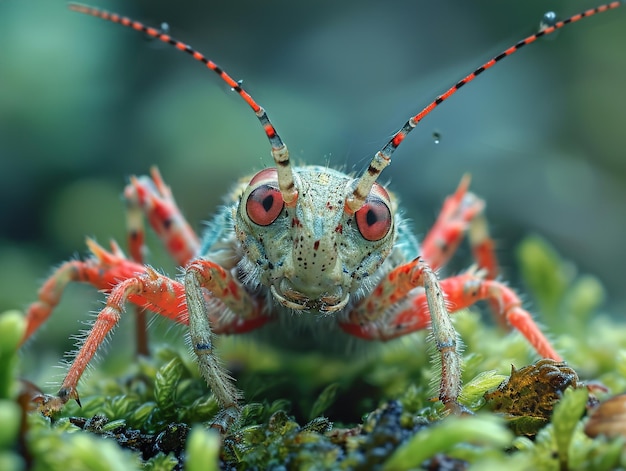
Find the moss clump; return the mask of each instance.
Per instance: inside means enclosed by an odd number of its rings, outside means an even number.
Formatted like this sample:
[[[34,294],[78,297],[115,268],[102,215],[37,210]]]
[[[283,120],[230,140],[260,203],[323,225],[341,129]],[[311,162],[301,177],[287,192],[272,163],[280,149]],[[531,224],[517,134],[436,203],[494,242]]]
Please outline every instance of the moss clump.
[[[520,371],[537,359],[519,334],[506,335],[471,311],[455,315],[455,324],[465,343],[462,403],[479,414],[473,417],[445,417],[441,405],[433,401],[432,380],[437,377],[436,367],[432,366],[421,335],[393,345],[358,361],[329,359],[313,354],[286,358],[268,345],[222,344],[221,355],[236,374],[249,403],[243,408],[240,419],[222,440],[209,426],[218,406],[201,379],[189,354],[174,348],[160,348],[153,357],[127,365],[126,374],[114,377],[96,373],[80,385],[82,408],[70,402],[59,416],[49,419],[34,413],[22,413],[16,346],[24,327],[20,313],[10,312],[0,316],[0,461],[0,470],[139,469],[162,470],[179,469],[413,469],[423,467],[430,469],[578,469],[607,470],[626,466],[623,450],[624,438],[589,438],[583,431],[587,390],[575,381],[555,381],[563,387],[554,393],[556,407],[531,428],[511,428],[509,416],[485,408],[485,393],[496,389],[508,376],[512,364]],[[626,328],[597,310],[603,291],[595,279],[579,275],[538,238],[526,240],[520,250],[524,276],[542,310],[541,320],[553,334],[556,346],[583,381],[600,380],[613,394],[626,389]],[[522,393],[523,399],[532,402],[532,393]],[[530,418],[523,407],[517,417]]]

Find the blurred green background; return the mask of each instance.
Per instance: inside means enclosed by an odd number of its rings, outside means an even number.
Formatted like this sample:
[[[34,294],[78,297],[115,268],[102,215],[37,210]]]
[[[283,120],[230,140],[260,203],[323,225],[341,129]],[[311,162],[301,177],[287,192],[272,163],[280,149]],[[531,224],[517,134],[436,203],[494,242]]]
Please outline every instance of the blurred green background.
[[[0,309],[26,307],[53,265],[85,253],[84,236],[91,236],[105,244],[110,237],[124,242],[124,212],[121,193],[129,175],[145,173],[157,163],[192,225],[200,230],[237,178],[271,164],[268,144],[251,110],[216,77],[193,60],[167,46],[116,25],[68,11],[64,2],[55,0],[0,0],[0,214]],[[597,275],[608,290],[607,308],[618,315],[625,312],[626,222],[626,129],[626,11],[625,7],[576,24],[519,52],[482,76],[429,116],[399,149],[383,178],[404,202],[405,211],[420,238],[431,224],[445,196],[453,191],[464,172],[472,173],[472,189],[488,201],[487,212],[507,279],[523,293],[513,253],[521,238],[536,232],[548,239],[564,257],[573,260],[581,271]],[[168,21],[172,35],[193,45],[225,68],[265,106],[297,162],[323,164],[358,172],[409,116],[483,62],[536,29],[544,11],[555,10],[563,17],[597,5],[592,1],[415,1],[217,2],[100,1],[96,5],[157,26]],[[53,322],[28,350],[41,364],[55,363],[88,312],[97,310],[103,297],[81,287],[71,287]],[[177,273],[152,238],[150,262],[171,274]],[[469,264],[465,248],[452,271]],[[441,142],[435,145],[433,133],[441,134]],[[127,342],[131,329],[121,329]]]

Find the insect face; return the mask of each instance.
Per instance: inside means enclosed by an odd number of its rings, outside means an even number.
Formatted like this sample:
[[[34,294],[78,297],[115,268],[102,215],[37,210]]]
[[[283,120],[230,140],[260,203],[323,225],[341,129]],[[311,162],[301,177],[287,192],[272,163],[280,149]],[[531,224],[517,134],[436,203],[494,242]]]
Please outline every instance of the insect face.
[[[298,194],[295,204],[285,205],[279,188],[277,172],[273,167],[263,170],[255,175],[243,193],[235,215],[235,231],[245,253],[242,263],[243,272],[255,274],[261,284],[269,288],[275,300],[287,308],[323,312],[336,312],[346,307],[352,298],[359,298],[365,291],[362,286],[373,286],[367,281],[378,278],[376,273],[392,249],[395,239],[393,217],[394,205],[387,191],[379,184],[374,185],[363,206],[355,214],[346,209],[346,199],[353,191],[354,180],[342,173],[324,167],[310,166],[294,168],[294,181]]]

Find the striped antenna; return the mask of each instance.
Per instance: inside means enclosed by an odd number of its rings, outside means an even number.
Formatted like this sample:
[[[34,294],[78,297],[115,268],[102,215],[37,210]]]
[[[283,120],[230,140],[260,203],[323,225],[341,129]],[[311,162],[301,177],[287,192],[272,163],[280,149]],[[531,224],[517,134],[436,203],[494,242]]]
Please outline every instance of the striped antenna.
[[[479,75],[506,57],[511,55],[523,47],[542,37],[550,34],[568,24],[573,23],[590,16],[619,7],[623,2],[614,0],[613,2],[590,9],[561,21],[554,21],[552,15],[543,18],[540,31],[523,39],[479,67],[429,104],[419,113],[408,120],[403,126],[380,151],[376,153],[368,168],[358,180],[352,194],[346,198],[345,207],[347,212],[353,213],[362,207],[374,183],[384,168],[389,165],[393,153],[409,133],[416,127],[419,122],[435,108],[454,94],[463,86],[473,80]]]
[[[150,37],[157,39],[187,53],[213,71],[227,84],[252,108],[260,122],[271,145],[271,153],[277,167],[279,188],[286,205],[291,206],[295,205],[297,194],[294,183],[293,171],[290,162],[287,147],[279,136],[265,111],[240,84],[215,63],[188,45],[155,28],[149,27],[139,22],[123,16],[100,9],[76,3],[69,3],[68,6],[70,10],[86,14],[122,25],[144,33]]]

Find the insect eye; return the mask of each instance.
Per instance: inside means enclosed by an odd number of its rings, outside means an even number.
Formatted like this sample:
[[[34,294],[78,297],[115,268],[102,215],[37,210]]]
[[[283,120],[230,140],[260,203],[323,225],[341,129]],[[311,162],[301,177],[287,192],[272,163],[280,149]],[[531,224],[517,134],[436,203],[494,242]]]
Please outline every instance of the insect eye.
[[[253,186],[264,181],[273,182],[278,182],[278,175],[276,167],[268,167],[256,173],[252,178],[248,185]]]
[[[356,223],[359,231],[364,238],[369,241],[376,241],[380,240],[386,236],[391,228],[392,222],[392,218],[390,209],[387,203],[378,197],[374,196],[367,199],[365,203],[355,214]]]
[[[248,197],[246,203],[246,211],[249,218],[256,224],[262,226],[267,226],[275,221],[282,211],[284,204],[282,195],[278,188],[269,184],[265,184],[253,190]]]

